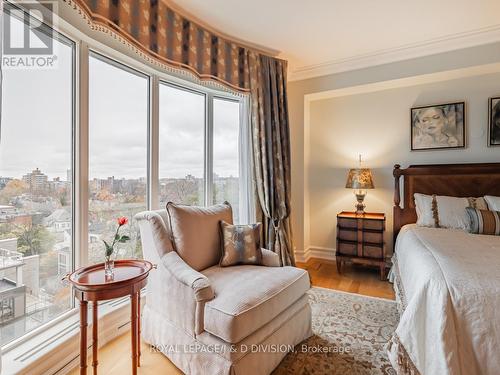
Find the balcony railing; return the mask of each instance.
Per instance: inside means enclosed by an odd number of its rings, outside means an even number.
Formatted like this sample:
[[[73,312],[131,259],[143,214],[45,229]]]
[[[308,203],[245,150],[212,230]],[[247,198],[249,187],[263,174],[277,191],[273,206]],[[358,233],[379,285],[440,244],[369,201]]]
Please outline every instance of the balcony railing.
[[[6,268],[20,265],[24,264],[22,259],[23,257],[22,253],[15,251],[2,248],[0,248],[0,269],[2,268]]]

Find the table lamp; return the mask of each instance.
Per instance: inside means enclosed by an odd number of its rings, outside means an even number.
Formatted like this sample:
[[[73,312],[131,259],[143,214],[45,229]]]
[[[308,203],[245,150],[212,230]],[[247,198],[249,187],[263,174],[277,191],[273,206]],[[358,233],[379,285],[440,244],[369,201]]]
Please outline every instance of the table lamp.
[[[363,202],[365,197],[367,193],[367,189],[373,189],[374,187],[371,170],[367,168],[358,168],[354,169],[350,169],[345,188],[355,189],[354,193],[356,196],[357,201],[356,208],[356,214],[364,214],[365,205]]]

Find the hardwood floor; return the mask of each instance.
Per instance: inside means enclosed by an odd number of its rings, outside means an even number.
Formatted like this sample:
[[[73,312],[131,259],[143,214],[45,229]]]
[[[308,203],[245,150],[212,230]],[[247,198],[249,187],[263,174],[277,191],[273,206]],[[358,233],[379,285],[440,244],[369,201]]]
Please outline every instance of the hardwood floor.
[[[98,358],[98,374],[115,375],[124,375],[132,373],[131,356],[130,346],[131,344],[130,332],[113,340],[103,347],[99,349]],[[141,365],[138,369],[138,375],[182,375],[183,373],[172,364],[162,353],[152,350],[148,344],[141,342]],[[87,361],[87,374],[92,374],[92,360],[90,355]],[[78,366],[69,373],[71,375],[80,375]]]
[[[311,277],[312,286],[315,286],[382,298],[394,299],[394,293],[391,284],[385,281],[380,281],[378,269],[359,265],[357,266],[345,265],[342,274],[338,275],[335,262],[316,259],[311,259],[306,263],[298,263],[297,266],[307,270]],[[99,350],[99,374],[120,375],[131,373],[130,336],[130,332],[115,339]],[[179,375],[183,374],[164,355],[151,349],[149,345],[141,343],[142,352],[141,363],[138,374],[143,375]],[[91,357],[88,361],[88,374],[92,373],[91,362]],[[69,373],[75,375],[79,374],[80,369],[76,368]]]
[[[309,272],[313,286],[321,287],[369,296],[391,299],[395,299],[393,288],[391,283],[380,280],[378,268],[374,268],[361,265],[354,265],[347,264],[343,266],[342,274],[338,274],[335,262],[331,261],[321,260],[312,258],[306,263],[297,263],[298,267],[305,269]]]

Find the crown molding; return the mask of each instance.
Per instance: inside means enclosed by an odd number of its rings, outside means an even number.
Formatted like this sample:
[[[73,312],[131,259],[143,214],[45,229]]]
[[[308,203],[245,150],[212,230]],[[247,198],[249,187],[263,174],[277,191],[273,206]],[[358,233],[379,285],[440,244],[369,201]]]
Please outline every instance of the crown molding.
[[[433,83],[458,79],[483,75],[500,73],[500,62],[496,63],[472,66],[464,68],[442,71],[395,79],[380,81],[364,84],[338,88],[330,90],[315,92],[304,95],[304,102],[307,104],[314,101],[356,95],[376,92],[380,91]],[[308,111],[308,106],[305,106],[304,111]]]
[[[454,34],[421,42],[409,44],[393,48],[385,49],[335,60],[323,63],[294,68],[289,75],[289,81],[296,81],[343,72],[351,71],[389,63],[437,54],[476,46],[488,44],[500,41],[500,24],[465,32]]]

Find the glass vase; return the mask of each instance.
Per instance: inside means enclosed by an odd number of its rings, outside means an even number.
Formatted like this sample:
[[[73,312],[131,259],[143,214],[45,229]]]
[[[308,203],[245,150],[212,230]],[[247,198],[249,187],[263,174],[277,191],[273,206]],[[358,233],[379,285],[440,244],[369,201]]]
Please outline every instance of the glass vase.
[[[104,268],[105,276],[106,280],[112,280],[114,277],[114,259],[110,258],[112,257],[107,257],[106,259],[105,257]]]

